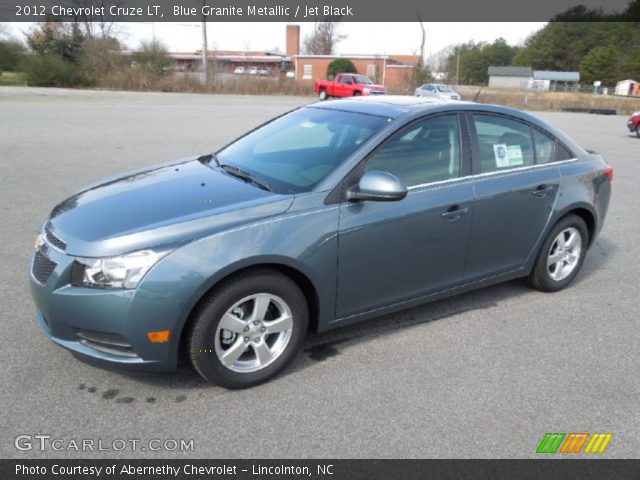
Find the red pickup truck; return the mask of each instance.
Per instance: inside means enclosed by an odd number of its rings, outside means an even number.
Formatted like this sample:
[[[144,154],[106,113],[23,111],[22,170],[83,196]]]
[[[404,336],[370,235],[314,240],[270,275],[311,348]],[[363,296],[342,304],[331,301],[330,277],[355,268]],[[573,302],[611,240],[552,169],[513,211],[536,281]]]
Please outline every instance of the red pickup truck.
[[[315,83],[315,91],[319,96],[320,100],[325,100],[332,97],[347,97],[365,95],[376,95],[385,94],[386,90],[384,86],[375,84],[368,77],[364,75],[348,73],[342,73],[337,75],[333,81],[325,80],[317,80]]]

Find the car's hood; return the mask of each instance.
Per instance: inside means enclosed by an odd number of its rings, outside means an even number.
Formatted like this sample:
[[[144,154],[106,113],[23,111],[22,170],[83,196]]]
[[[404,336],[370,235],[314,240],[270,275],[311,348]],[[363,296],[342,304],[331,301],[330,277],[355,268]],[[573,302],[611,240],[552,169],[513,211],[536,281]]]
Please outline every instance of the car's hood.
[[[98,184],[82,191],[59,204],[53,210],[47,227],[53,235],[67,244],[66,251],[71,255],[92,257],[115,255],[141,248],[188,241],[222,229],[256,220],[286,211],[292,203],[293,197],[270,193],[194,160],[182,163],[139,171]]]

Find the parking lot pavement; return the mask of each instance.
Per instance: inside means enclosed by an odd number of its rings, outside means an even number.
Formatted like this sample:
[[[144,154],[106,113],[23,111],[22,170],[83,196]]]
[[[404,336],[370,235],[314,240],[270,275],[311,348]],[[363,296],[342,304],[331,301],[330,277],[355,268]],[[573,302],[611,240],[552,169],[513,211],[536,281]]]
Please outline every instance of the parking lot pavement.
[[[613,432],[606,458],[638,457],[640,450],[640,349],[638,317],[640,243],[639,218],[640,140],[627,134],[624,117],[557,113],[537,114],[563,129],[585,147],[600,151],[615,168],[612,202],[604,230],[587,256],[583,271],[571,288],[551,295],[534,291],[518,280],[324,334],[311,334],[298,358],[285,374],[265,385],[245,391],[229,391],[203,383],[188,366],[173,374],[132,374],[99,369],[78,361],[47,339],[36,322],[28,288],[27,273],[35,235],[53,205],[87,183],[121,171],[210,151],[268,118],[314,99],[283,97],[214,96],[0,88],[0,194],[2,217],[0,232],[0,315],[4,334],[0,356],[0,456],[23,458],[50,457],[230,457],[234,458],[297,457],[532,457],[545,432]],[[102,439],[106,447],[115,439],[157,439],[194,439],[194,452],[109,451],[80,453],[67,449],[71,439]],[[61,451],[17,451],[13,442],[19,434],[43,434],[66,440]]]

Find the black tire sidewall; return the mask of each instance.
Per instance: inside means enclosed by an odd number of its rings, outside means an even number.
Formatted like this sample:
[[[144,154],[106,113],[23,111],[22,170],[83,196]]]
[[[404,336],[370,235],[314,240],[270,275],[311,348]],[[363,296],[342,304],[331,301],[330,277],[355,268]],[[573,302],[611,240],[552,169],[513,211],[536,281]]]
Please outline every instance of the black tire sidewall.
[[[639,138],[640,138],[640,124],[638,124],[635,129],[636,136]]]
[[[189,336],[189,352],[192,364],[205,379],[228,388],[247,388],[264,382],[275,376],[291,362],[301,347],[306,335],[309,320],[308,307],[304,295],[296,284],[287,277],[276,272],[265,272],[239,276],[226,282],[210,294],[195,313],[192,319],[193,324]],[[268,293],[278,296],[286,302],[291,310],[294,324],[292,335],[283,353],[270,365],[259,371],[246,373],[234,372],[223,365],[217,357],[214,344],[215,333],[223,315],[232,305],[243,298],[258,293]]]
[[[551,292],[559,291],[569,285],[580,272],[589,244],[589,236],[587,227],[583,219],[576,215],[571,214],[558,221],[550,231],[545,240],[540,250],[534,268],[530,277],[530,281],[534,287],[542,291]],[[582,246],[580,256],[578,263],[569,276],[562,280],[558,281],[551,278],[547,268],[547,260],[550,249],[554,241],[560,232],[571,227],[577,228],[581,236]]]

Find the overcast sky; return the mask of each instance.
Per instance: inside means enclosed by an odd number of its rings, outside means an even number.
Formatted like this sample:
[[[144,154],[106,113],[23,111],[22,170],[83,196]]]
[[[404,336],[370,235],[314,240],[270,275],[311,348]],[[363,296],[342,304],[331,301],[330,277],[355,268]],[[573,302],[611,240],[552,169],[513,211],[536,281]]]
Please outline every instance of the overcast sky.
[[[419,51],[421,33],[418,23],[376,23],[344,22],[340,28],[340,32],[348,37],[338,44],[338,53],[361,54],[410,54]],[[513,45],[522,43],[528,35],[544,26],[545,22],[449,23],[425,23],[427,34],[426,50],[429,54],[438,52],[446,46],[468,41],[493,41],[501,36]],[[285,49],[285,23],[207,23],[209,49],[238,50],[258,50]],[[202,47],[202,32],[200,23],[166,23],[121,23],[121,37],[129,48],[135,49],[142,40],[152,39],[154,35],[165,44],[170,51],[194,52]],[[21,31],[28,31],[30,24],[13,23],[9,26],[16,36],[22,36]],[[313,23],[301,23],[302,39],[313,29]]]

